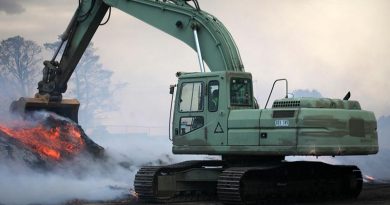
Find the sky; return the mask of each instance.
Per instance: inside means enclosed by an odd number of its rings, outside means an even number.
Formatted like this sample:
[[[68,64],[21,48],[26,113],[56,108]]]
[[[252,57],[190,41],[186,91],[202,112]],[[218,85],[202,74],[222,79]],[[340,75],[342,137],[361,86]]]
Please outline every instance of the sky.
[[[384,0],[257,0],[199,0],[201,9],[209,12],[222,21],[231,33],[240,51],[246,71],[253,74],[255,95],[263,108],[274,79],[288,78],[290,91],[297,89],[317,90],[323,97],[342,98],[350,90],[352,94],[351,99],[360,101],[363,109],[374,111],[377,117],[390,115],[390,96],[384,93],[390,88],[390,82],[387,78],[390,74],[390,1]],[[127,125],[156,128],[167,131],[170,99],[169,84],[176,84],[175,72],[180,71],[199,71],[196,53],[182,42],[118,10],[113,9],[112,15],[108,24],[100,27],[92,40],[104,66],[114,71],[113,81],[127,83],[126,87],[116,94],[112,102],[119,105],[121,111],[109,114],[103,121],[111,125]],[[59,0],[0,0],[0,39],[5,39],[17,35],[39,43],[52,42],[64,31],[79,1]]]

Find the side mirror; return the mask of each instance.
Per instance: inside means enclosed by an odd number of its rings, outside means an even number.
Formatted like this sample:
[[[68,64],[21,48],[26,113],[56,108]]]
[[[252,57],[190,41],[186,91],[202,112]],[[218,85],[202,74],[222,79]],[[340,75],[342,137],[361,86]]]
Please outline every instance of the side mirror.
[[[171,95],[175,93],[174,92],[176,85],[170,85],[170,91],[169,92]]]

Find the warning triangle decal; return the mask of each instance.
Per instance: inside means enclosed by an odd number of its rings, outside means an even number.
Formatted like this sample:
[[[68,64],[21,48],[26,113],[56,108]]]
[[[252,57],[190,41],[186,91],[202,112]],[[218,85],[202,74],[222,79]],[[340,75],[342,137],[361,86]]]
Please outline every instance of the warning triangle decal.
[[[219,122],[218,123],[214,131],[214,133],[224,133],[224,132]]]

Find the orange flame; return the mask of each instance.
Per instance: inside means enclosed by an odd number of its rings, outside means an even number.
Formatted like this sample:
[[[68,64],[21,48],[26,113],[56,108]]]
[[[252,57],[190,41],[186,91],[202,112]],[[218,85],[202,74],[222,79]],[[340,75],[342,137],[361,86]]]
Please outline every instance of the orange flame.
[[[365,175],[365,178],[370,181],[374,181],[376,179],[374,177],[367,175]]]
[[[23,126],[19,126],[15,128],[7,127],[3,125],[0,125],[0,131],[1,131],[10,137],[16,139],[30,149],[36,152],[42,156],[46,156],[52,159],[57,160],[61,160],[63,157],[63,155],[70,156],[77,154],[85,147],[84,142],[81,136],[81,132],[77,126],[71,123],[65,124],[61,123],[51,127],[47,127],[41,124],[36,125],[31,127]]]

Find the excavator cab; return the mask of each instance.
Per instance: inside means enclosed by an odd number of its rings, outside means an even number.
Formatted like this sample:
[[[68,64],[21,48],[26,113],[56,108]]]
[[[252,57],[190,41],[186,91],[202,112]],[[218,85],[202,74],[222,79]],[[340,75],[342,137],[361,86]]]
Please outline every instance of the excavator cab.
[[[53,112],[61,116],[68,118],[77,123],[78,123],[78,112],[80,104],[78,100],[74,99],[63,99],[59,102],[54,101],[50,101],[40,98],[27,98],[23,97],[18,100],[13,102],[10,107],[11,112],[16,113],[23,115],[30,112],[37,111],[45,110],[46,111]]]
[[[228,133],[228,118],[230,110],[254,109],[255,105],[253,96],[252,79],[251,74],[246,72],[220,71],[221,72],[178,73],[179,80],[175,103],[175,107],[172,128],[174,149],[174,153],[184,153],[187,151],[181,149],[187,146],[197,146],[200,151],[202,146],[206,149],[228,145],[227,135]]]

